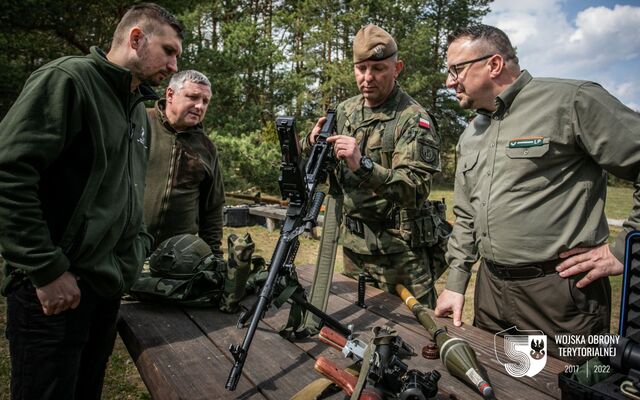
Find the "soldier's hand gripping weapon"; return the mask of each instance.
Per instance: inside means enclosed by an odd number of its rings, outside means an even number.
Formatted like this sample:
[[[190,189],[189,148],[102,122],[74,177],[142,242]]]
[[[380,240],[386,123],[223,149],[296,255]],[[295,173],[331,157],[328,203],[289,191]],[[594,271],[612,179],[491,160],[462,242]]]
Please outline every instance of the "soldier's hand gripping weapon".
[[[298,235],[310,231],[315,225],[326,193],[318,191],[318,185],[326,180],[328,163],[332,153],[332,146],[325,141],[335,130],[335,111],[329,109],[327,118],[315,143],[311,150],[311,155],[303,175],[300,168],[300,152],[297,135],[295,131],[295,119],[291,117],[279,117],[276,121],[276,128],[278,133],[282,155],[280,170],[279,185],[283,199],[289,201],[286,215],[278,242],[272,256],[267,278],[251,311],[242,315],[238,324],[242,325],[251,317],[248,329],[241,346],[231,344],[230,351],[234,359],[234,365],[230,372],[226,385],[227,390],[235,390],[253,338],[259,322],[273,299],[278,281],[284,279],[298,285],[294,265],[294,261],[299,245]],[[336,320],[308,302],[301,290],[296,290],[290,299],[299,306],[319,317],[322,323],[347,336],[352,332]]]
[[[418,320],[428,332],[431,338],[438,346],[441,360],[444,365],[450,373],[472,387],[476,388],[482,395],[486,399],[494,398],[494,394],[493,389],[486,378],[482,374],[474,351],[470,345],[465,340],[449,336],[445,327],[439,327],[427,312],[427,308],[419,303],[402,284],[397,284],[395,289],[407,306],[414,314]]]

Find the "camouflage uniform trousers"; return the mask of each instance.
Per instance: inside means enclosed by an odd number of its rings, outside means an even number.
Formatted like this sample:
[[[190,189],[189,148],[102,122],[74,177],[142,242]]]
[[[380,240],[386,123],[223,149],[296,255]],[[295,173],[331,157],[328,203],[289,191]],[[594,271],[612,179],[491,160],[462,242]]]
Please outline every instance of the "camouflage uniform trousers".
[[[368,280],[372,281],[374,286],[391,293],[395,293],[395,284],[401,283],[424,305],[430,308],[434,308],[436,303],[436,290],[434,286],[435,281],[431,266],[430,259],[426,248],[414,249],[401,253],[377,255],[358,254],[345,247],[343,249],[344,275],[357,279],[360,272],[364,272]]]

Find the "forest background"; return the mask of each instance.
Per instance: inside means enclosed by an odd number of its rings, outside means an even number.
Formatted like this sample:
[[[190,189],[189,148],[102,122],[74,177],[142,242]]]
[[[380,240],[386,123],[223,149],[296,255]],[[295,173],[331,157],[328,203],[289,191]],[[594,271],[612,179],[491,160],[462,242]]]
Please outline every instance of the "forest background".
[[[183,55],[179,61],[179,69],[196,69],[208,76],[212,84],[212,101],[205,119],[205,129],[219,148],[227,190],[258,190],[276,194],[280,152],[274,125],[275,118],[280,115],[295,116],[299,133],[304,136],[326,109],[358,93],[353,74],[352,39],[361,26],[371,23],[381,26],[395,37],[399,48],[399,57],[405,61],[405,68],[398,80],[402,87],[436,117],[442,139],[443,174],[438,178],[440,183],[451,182],[454,168],[454,147],[471,114],[460,109],[455,98],[445,87],[446,36],[457,27],[479,22],[489,11],[489,0],[212,0],[158,0],[159,4],[176,14],[186,27]],[[89,2],[82,0],[0,0],[0,115],[2,119],[16,99],[30,73],[47,62],[63,55],[86,54],[92,44],[108,50],[114,28],[121,16],[135,2],[120,0]],[[158,94],[162,96],[165,87],[158,87]]]

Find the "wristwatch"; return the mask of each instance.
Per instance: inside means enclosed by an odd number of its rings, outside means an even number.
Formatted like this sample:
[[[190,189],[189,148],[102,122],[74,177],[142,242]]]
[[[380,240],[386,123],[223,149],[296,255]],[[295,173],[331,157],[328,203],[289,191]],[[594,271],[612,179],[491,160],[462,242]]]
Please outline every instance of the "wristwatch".
[[[367,177],[373,170],[374,163],[373,162],[368,156],[362,156],[360,160],[360,168],[354,172],[356,175],[361,178]]]

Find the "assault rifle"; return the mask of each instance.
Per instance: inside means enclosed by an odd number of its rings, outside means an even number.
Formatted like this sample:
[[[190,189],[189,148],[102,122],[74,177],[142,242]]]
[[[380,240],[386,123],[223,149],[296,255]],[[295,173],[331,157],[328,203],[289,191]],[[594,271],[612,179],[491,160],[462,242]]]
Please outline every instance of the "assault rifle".
[[[289,201],[286,215],[278,242],[271,259],[268,275],[256,302],[250,311],[241,316],[238,325],[243,325],[251,317],[247,332],[241,346],[231,345],[229,349],[235,361],[226,384],[227,389],[233,391],[237,386],[251,343],[259,322],[274,298],[274,293],[282,280],[299,285],[295,271],[294,261],[299,245],[298,235],[313,229],[326,194],[317,190],[319,184],[327,179],[327,170],[332,152],[332,146],[325,141],[335,130],[335,111],[329,109],[327,119],[313,147],[303,175],[301,169],[299,141],[295,131],[295,119],[291,117],[280,117],[276,119],[276,127],[280,143],[282,156],[280,169],[279,184],[283,199]],[[290,299],[299,306],[319,317],[322,323],[345,336],[349,336],[352,332],[336,320],[308,302],[302,290],[296,290]]]

